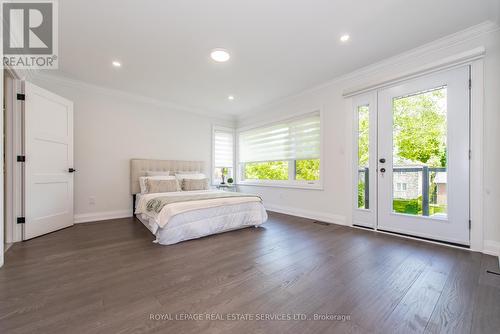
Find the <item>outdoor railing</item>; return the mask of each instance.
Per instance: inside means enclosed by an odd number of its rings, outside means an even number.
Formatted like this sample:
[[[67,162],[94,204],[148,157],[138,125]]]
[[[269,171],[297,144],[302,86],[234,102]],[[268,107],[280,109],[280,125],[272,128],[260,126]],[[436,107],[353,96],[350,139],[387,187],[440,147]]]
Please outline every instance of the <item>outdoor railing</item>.
[[[422,172],[422,215],[425,216],[429,216],[429,206],[430,202],[429,193],[430,177],[430,173],[435,172],[446,172],[448,168],[444,167],[433,167],[421,166],[419,167],[394,167],[392,172],[407,173],[415,173]],[[365,168],[363,169],[359,169],[357,173],[364,173],[364,200],[365,208],[369,208],[369,168]]]

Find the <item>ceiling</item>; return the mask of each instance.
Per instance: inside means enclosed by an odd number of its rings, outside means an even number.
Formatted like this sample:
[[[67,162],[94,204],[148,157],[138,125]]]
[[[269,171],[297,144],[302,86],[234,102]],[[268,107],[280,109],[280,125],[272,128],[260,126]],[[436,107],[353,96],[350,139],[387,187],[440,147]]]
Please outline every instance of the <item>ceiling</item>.
[[[238,115],[270,102],[301,91],[362,67],[487,20],[496,20],[499,10],[498,0],[301,0],[178,0],[174,1],[132,0],[59,0],[59,74],[74,79],[220,115],[227,114]],[[215,63],[208,55],[213,48],[225,48],[232,54],[228,63]],[[352,36],[349,42],[343,44],[338,40],[344,32]],[[114,68],[111,64],[114,59],[122,63],[122,68]],[[233,102],[227,99],[228,95],[235,95]]]

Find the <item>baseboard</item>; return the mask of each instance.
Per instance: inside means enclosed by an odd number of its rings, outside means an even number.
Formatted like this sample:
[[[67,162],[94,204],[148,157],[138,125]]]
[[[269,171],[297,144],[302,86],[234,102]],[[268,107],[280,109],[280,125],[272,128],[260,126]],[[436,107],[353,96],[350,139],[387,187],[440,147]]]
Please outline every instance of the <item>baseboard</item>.
[[[112,211],[100,212],[80,214],[74,214],[74,224],[98,221],[105,220],[123,218],[129,217],[133,216],[131,210],[120,210],[116,211]]]
[[[339,225],[346,225],[346,216],[336,215],[332,214],[323,212],[308,210],[301,209],[279,205],[269,204],[265,203],[265,208],[270,211],[306,218]]]
[[[495,241],[491,240],[485,240],[484,243],[483,249],[483,253],[495,256],[499,256],[500,258],[500,242]]]
[[[8,250],[13,244],[12,242],[10,243],[5,243],[4,246],[4,252],[5,254]]]

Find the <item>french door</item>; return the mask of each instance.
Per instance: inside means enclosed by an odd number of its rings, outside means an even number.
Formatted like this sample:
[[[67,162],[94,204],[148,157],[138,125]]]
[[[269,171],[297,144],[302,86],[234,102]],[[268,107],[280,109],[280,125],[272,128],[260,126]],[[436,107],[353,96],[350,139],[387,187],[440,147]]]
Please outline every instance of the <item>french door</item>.
[[[378,91],[356,100],[357,128],[357,151],[356,178],[357,202],[354,218],[354,223],[387,231],[465,245],[469,245],[469,129],[470,125],[469,104],[469,67],[466,66],[415,79]],[[370,113],[365,117],[364,112]]]

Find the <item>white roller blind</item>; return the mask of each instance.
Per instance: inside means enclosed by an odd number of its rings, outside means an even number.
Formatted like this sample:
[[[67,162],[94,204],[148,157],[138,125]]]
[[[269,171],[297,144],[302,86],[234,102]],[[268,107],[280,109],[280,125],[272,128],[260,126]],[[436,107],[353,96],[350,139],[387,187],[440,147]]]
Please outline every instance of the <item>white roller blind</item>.
[[[224,167],[233,168],[233,133],[225,131],[215,130],[214,137],[214,167]]]
[[[319,111],[306,116],[278,123],[274,125],[263,127],[241,132],[239,134],[239,162],[256,162],[286,160],[315,159],[320,159],[320,118]]]

